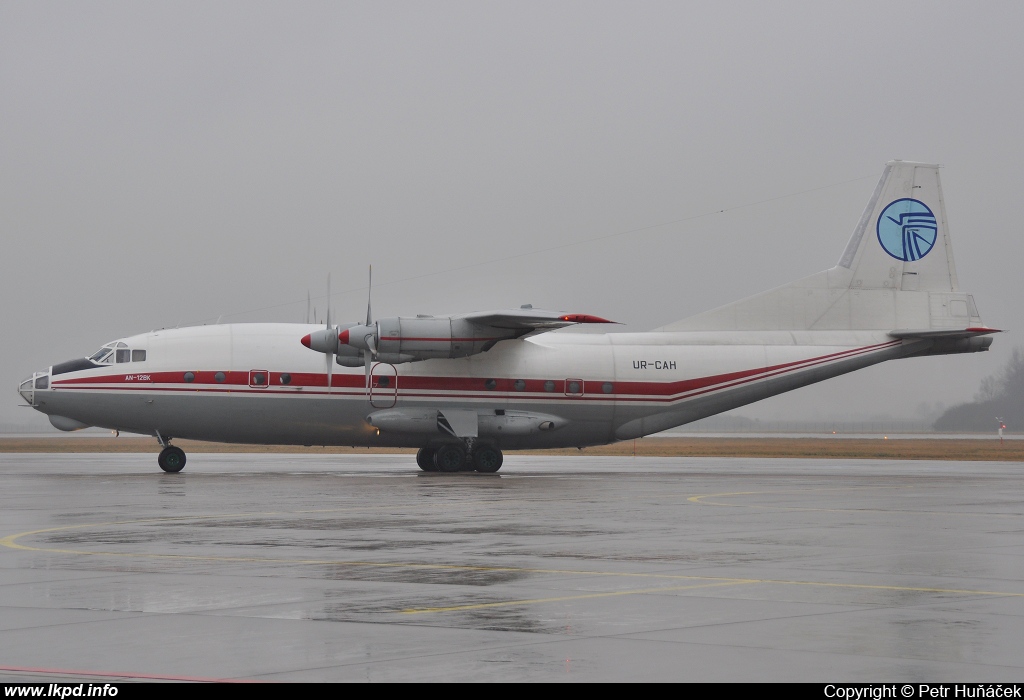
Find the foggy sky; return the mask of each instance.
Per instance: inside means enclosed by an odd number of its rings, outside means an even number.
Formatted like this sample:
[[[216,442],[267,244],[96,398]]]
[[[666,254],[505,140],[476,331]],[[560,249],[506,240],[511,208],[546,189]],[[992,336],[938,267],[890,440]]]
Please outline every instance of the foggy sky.
[[[0,431],[47,426],[45,415],[18,407],[17,381],[55,362],[82,356],[113,339],[161,327],[207,322],[304,321],[307,290],[321,298],[331,272],[335,318],[356,321],[365,314],[366,266],[374,264],[374,313],[379,317],[533,305],[612,318],[643,331],[830,267],[837,262],[887,159],[939,162],[961,289],[973,294],[988,325],[1024,329],[1019,268],[1024,250],[1016,208],[1022,190],[1023,6],[1019,3],[604,3],[598,2],[416,3],[41,3],[4,1],[0,6],[0,286],[4,340],[0,352]],[[968,401],[982,378],[1006,361],[1018,335],[1007,332],[985,354],[915,359],[881,365],[739,410],[737,414],[798,420],[830,415],[886,413],[911,419],[921,403]]]

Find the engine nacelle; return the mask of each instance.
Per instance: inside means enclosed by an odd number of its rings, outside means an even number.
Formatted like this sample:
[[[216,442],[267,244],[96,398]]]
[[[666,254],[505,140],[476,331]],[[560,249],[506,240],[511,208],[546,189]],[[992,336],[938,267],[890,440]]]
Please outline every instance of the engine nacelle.
[[[341,346],[344,352],[339,352],[336,356],[336,360],[337,364],[348,367],[363,367],[365,363],[364,352],[347,346]],[[375,357],[373,361],[391,364],[398,364],[412,362],[423,358],[418,358],[408,355],[402,355],[387,353],[378,353]]]
[[[357,325],[342,330],[338,335],[338,345],[373,352],[376,360],[393,364],[439,358],[460,358],[484,352],[501,340],[516,338],[524,334],[514,329],[502,329],[484,326],[463,319],[448,317],[427,317],[419,316],[383,319],[372,325]]]
[[[347,366],[358,367],[357,357],[365,361],[366,352],[373,360],[394,364],[424,360],[462,358],[487,351],[500,341],[520,338],[533,333],[544,332],[576,324],[613,323],[600,317],[584,314],[570,314],[535,309],[530,305],[524,305],[520,309],[467,314],[459,316],[433,316],[399,317],[312,332],[301,339],[302,345],[319,352],[338,355],[338,363]]]

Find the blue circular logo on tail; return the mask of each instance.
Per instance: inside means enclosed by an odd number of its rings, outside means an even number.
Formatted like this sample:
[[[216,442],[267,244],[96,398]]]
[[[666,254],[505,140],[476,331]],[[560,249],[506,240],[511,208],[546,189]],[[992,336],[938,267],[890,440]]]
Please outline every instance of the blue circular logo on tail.
[[[927,205],[917,199],[903,198],[891,202],[883,211],[877,220],[877,236],[882,247],[890,256],[903,261],[913,261],[921,259],[931,251],[937,239],[937,219]]]

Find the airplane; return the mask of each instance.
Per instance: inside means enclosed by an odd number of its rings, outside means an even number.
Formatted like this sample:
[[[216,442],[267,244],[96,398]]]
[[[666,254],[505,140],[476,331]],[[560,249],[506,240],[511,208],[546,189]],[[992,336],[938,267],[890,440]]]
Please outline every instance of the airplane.
[[[368,307],[365,323],[319,324],[249,323],[162,329],[109,342],[93,355],[56,364],[22,381],[18,391],[28,404],[48,416],[53,427],[67,431],[94,426],[155,437],[161,449],[157,463],[166,472],[180,472],[187,458],[172,438],[254,444],[382,446],[418,448],[416,463],[425,472],[499,471],[505,450],[596,446],[645,436],[888,360],[988,350],[998,330],[983,325],[973,297],[959,290],[937,164],[889,161],[838,263],[828,270],[650,331],[639,333],[550,333],[572,325],[609,323],[598,316],[523,308],[445,316],[422,315],[374,320]]]

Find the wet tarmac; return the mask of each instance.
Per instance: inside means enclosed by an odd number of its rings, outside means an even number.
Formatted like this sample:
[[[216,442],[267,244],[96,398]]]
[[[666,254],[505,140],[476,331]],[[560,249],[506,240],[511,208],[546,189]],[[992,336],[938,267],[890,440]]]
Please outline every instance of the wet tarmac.
[[[999,682],[1024,680],[1024,465],[1004,463],[507,456],[500,475],[420,473],[409,456],[192,455],[184,473],[162,474],[152,454],[2,454],[0,463],[0,679],[222,679],[330,681],[567,680]]]

